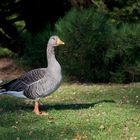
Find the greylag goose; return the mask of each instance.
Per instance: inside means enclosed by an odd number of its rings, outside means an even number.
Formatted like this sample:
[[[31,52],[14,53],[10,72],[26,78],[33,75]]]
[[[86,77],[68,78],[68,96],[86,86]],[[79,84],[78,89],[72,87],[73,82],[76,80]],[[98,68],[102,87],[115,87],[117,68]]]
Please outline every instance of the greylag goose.
[[[60,85],[62,77],[61,72],[61,67],[55,57],[54,48],[59,45],[64,44],[64,42],[60,40],[58,36],[51,36],[48,42],[46,51],[47,55],[48,67],[46,68],[41,68],[32,70],[26,73],[20,77],[11,81],[10,82],[0,86],[0,94],[7,94],[22,98],[27,98],[35,100],[34,109],[35,114],[40,115],[45,115],[45,113],[41,113],[39,110],[39,104],[38,102],[39,98],[48,96],[49,95],[55,91]]]

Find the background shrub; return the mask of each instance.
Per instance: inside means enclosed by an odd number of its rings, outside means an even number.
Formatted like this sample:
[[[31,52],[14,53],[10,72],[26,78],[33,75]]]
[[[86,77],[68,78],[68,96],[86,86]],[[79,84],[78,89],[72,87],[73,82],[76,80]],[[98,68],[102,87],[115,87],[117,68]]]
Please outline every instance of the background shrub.
[[[122,25],[114,30],[113,29],[112,42],[113,45],[109,47],[107,52],[106,55],[106,60],[107,58],[110,63],[110,66],[113,66],[111,71],[110,72],[111,76],[110,81],[119,82],[126,82],[139,81],[140,79],[140,71],[139,67],[140,63],[140,37],[139,39],[140,33],[140,24],[126,24],[126,23]]]
[[[66,74],[72,79],[83,81],[92,82],[125,82],[136,81],[140,80],[140,68],[139,70],[140,62],[140,38],[139,40],[140,32],[140,25],[131,25],[127,24],[119,25],[115,25],[109,17],[109,16],[105,14],[98,11],[95,11],[93,7],[85,10],[80,11],[75,9],[71,10],[67,15],[56,24],[56,29],[57,33],[65,39],[66,45],[57,52],[59,56],[58,57],[60,61]]]
[[[71,78],[75,78],[79,80],[90,81],[103,81],[101,80],[106,81],[109,77],[107,76],[109,76],[106,70],[106,65],[103,63],[105,54],[107,48],[106,41],[109,37],[110,36],[111,28],[109,23],[108,16],[102,13],[97,12],[93,9],[95,8],[90,8],[90,9],[82,11],[81,11],[74,9],[70,12],[61,20],[56,24],[56,28],[58,33],[59,34],[63,37],[66,43],[66,45],[59,52],[59,57],[62,62],[65,71]]]
[[[43,31],[35,35],[33,35],[29,32],[24,32],[22,35],[22,42],[26,43],[25,44],[24,53],[22,57],[23,61],[23,63],[29,66],[30,67],[35,68],[39,67],[43,67],[47,66],[47,64],[46,49],[48,40],[51,35],[51,30],[50,26],[46,26],[48,27]]]
[[[4,48],[0,47],[0,58],[6,57],[10,57],[14,56],[13,52],[6,48]]]

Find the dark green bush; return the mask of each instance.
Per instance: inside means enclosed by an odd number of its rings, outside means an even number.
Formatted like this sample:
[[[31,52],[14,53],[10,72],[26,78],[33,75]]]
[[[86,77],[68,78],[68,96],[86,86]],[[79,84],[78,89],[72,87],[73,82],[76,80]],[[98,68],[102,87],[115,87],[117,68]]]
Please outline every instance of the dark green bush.
[[[140,37],[139,39],[140,33],[140,24],[135,25],[137,24],[130,25],[125,23],[118,28],[114,29],[112,35],[112,43],[113,45],[109,47],[107,52],[106,55],[106,60],[110,62],[110,66],[112,65],[113,67],[111,73],[110,71],[111,77],[111,81],[118,82],[125,82],[136,81],[140,81],[140,66],[139,68],[140,62]]]
[[[48,40],[51,34],[51,28],[49,28],[49,25],[45,30],[35,35],[30,34],[32,33],[27,32],[23,33],[22,36],[22,41],[25,43],[24,54],[22,58],[23,58],[23,63],[29,66],[30,67],[34,68],[47,66],[47,64],[46,49]]]
[[[6,57],[10,57],[14,56],[13,52],[6,48],[4,48],[0,47],[0,58]]]
[[[71,10],[67,15],[56,24],[56,30],[61,37],[65,39],[66,45],[57,52],[59,56],[58,57],[63,67],[64,72],[72,79],[76,79],[81,81],[100,82],[121,82],[140,81],[140,37],[139,39],[140,33],[140,25],[131,25],[125,24],[118,27],[112,23],[108,15],[94,10],[94,8],[90,8],[85,10],[80,11],[75,9]]]

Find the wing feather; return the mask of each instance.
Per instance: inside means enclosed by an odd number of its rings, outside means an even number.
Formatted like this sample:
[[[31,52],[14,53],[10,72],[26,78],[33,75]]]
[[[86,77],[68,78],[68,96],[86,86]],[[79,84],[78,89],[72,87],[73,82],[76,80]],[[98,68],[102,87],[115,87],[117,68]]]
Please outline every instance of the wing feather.
[[[14,91],[22,91],[26,90],[29,86],[34,84],[35,83],[39,82],[44,76],[46,74],[47,70],[46,68],[39,68],[41,69],[36,69],[28,72],[23,75],[20,77],[11,81],[10,82],[5,84],[1,86],[1,89],[6,89],[8,92],[8,90],[11,91],[9,90]]]

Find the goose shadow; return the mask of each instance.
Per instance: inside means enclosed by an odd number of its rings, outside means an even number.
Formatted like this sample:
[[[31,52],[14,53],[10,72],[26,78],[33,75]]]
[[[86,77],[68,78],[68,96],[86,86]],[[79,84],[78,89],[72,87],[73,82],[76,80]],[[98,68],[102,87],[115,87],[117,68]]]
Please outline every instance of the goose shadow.
[[[52,109],[59,110],[77,110],[90,108],[94,107],[99,104],[102,103],[117,103],[113,100],[102,100],[98,101],[94,103],[78,103],[64,104],[57,104],[51,105],[53,104],[40,105],[40,109],[41,111],[46,110],[54,110]]]
[[[92,103],[73,103],[65,104],[67,103],[63,104],[43,104],[41,103],[39,107],[40,111],[56,110],[77,110],[90,108],[94,107],[99,104],[102,103],[117,103],[113,100],[102,100]],[[23,110],[22,111],[26,110],[26,111],[28,110],[29,111],[33,110],[34,105],[32,104],[23,104],[19,103],[21,104],[17,104],[13,107],[8,105],[9,106],[2,106],[2,112],[12,111],[16,111],[21,110],[19,111]]]

